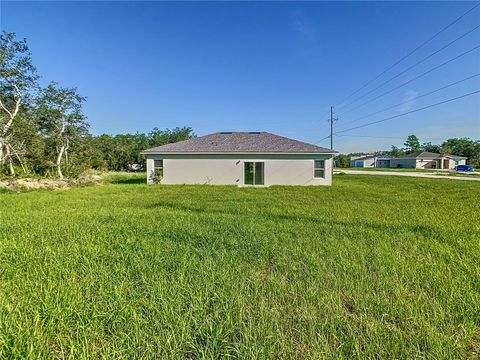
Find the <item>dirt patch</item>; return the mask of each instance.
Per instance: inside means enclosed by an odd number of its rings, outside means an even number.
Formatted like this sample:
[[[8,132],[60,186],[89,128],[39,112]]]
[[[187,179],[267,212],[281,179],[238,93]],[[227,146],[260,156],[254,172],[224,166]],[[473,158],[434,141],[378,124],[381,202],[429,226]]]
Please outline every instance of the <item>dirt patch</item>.
[[[63,190],[78,186],[99,186],[104,183],[106,175],[104,174],[91,174],[87,173],[76,178],[67,178],[62,180],[58,179],[51,179],[43,178],[45,179],[25,178],[6,178],[0,179],[0,189],[4,189],[18,192],[42,189],[49,190]]]
[[[355,312],[355,303],[353,299],[348,297],[344,297],[342,300],[342,303],[344,311],[348,314],[353,315]]]
[[[61,190],[68,189],[70,186],[68,182],[64,180],[44,179],[39,179],[23,178],[21,179],[14,179],[0,180],[0,188],[3,188],[14,191],[24,191],[40,189]]]
[[[92,174],[88,174],[80,176],[79,177],[71,181],[73,184],[78,185],[84,186],[99,185],[101,184],[104,178],[100,175]]]
[[[469,343],[469,352],[470,350],[469,358],[474,359],[479,359],[480,357],[480,332],[476,332],[476,333],[473,337]]]

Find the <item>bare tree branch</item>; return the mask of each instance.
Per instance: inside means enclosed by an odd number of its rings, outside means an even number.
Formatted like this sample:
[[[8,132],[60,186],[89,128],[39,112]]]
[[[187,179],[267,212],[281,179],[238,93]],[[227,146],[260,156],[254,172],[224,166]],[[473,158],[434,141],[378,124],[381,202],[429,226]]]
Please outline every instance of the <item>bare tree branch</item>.
[[[25,167],[19,155],[19,154],[14,148],[11,144],[8,144],[8,145],[12,151],[14,153],[22,168],[24,173],[26,174],[27,172]]]
[[[17,85],[15,84],[13,84],[14,89],[15,87],[16,95],[16,99],[17,97],[15,109],[13,112],[13,117],[14,117],[18,114],[22,100],[21,93]]]
[[[7,108],[6,108],[0,98],[0,107],[6,112],[7,112],[11,120],[14,116]]]

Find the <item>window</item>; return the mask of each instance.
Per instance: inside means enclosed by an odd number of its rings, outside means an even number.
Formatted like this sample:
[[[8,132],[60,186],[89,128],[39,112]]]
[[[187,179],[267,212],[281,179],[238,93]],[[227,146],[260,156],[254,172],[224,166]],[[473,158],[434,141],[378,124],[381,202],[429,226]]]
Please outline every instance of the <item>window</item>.
[[[314,177],[317,178],[325,178],[325,160],[314,160]]]
[[[154,177],[155,181],[160,181],[163,177],[163,160],[154,160]]]
[[[245,162],[244,165],[244,184],[247,185],[264,185],[264,163],[262,162]]]

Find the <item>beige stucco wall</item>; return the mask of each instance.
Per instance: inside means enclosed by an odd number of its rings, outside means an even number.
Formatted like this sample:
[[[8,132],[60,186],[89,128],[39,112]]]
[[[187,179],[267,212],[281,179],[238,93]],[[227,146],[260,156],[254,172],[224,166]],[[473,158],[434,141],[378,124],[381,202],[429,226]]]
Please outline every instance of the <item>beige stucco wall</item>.
[[[238,155],[146,155],[148,182],[153,183],[153,159],[163,159],[164,175],[160,183],[165,184],[202,184],[244,186],[244,162],[248,161],[259,162],[264,162],[264,186],[277,185],[331,185],[332,161],[332,155],[261,155]],[[325,160],[325,178],[314,178],[314,159]]]
[[[434,160],[417,160],[417,168],[422,169],[446,169],[453,170],[457,165],[463,165],[467,162],[464,160],[458,160],[458,164],[454,160],[447,158],[440,158],[442,159]],[[446,161],[448,161],[448,165],[446,167]]]
[[[457,163],[453,160],[449,159],[449,169],[456,169],[454,168],[458,165],[464,165],[466,164],[466,160],[465,159],[463,160],[458,160]]]
[[[420,160],[417,160],[416,163],[416,168],[421,169],[435,169],[439,168],[438,165],[438,160],[429,160],[424,159]]]

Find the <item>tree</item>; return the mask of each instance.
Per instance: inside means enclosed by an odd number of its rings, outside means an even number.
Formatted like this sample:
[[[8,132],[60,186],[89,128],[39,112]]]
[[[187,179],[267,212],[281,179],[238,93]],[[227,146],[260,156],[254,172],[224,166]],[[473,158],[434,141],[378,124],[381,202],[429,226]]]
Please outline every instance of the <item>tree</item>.
[[[393,157],[397,157],[404,154],[404,151],[401,149],[393,145],[392,144],[391,149],[389,152],[386,153]]]
[[[342,168],[346,168],[350,166],[350,155],[340,154],[336,156],[335,155],[334,161],[335,167]]]
[[[451,138],[442,143],[441,147],[442,153],[467,157],[469,164],[477,165],[480,161],[480,140],[472,140],[468,138]]]
[[[66,174],[75,175],[88,168],[116,170],[143,170],[145,162],[140,151],[153,147],[188,139],[195,136],[190,126],[164,130],[154,129],[148,134],[144,133],[92,136],[88,132],[88,125],[82,111],[82,106],[86,98],[79,95],[76,88],[61,88],[54,81],[41,91],[38,86],[38,77],[25,39],[17,40],[14,33],[2,32],[0,36],[0,172],[7,170],[14,176],[19,165],[25,173],[32,171],[44,175],[51,175],[54,170],[60,179]]]
[[[193,132],[192,128],[188,127],[183,127],[181,128],[177,127],[171,130],[169,129],[164,130],[160,130],[155,127],[148,135],[149,142],[151,147],[159,146],[180,141],[189,139],[196,136]]]
[[[149,148],[179,141],[188,139],[194,136],[192,129],[188,127],[161,130],[155,127],[149,134],[138,133],[134,134],[120,134],[113,136],[105,134],[95,137],[93,141],[96,148],[100,150],[103,155],[104,162],[109,170],[120,171],[144,170],[145,166],[145,162],[141,153],[144,150]]]
[[[45,160],[45,142],[39,131],[35,110],[36,109],[29,105],[23,105],[22,110],[15,119],[15,124],[14,135],[11,139],[10,144],[18,156],[16,163],[18,163],[24,174],[32,173],[41,173],[47,164]]]
[[[405,148],[404,149],[407,153],[419,151],[421,149],[419,140],[417,136],[412,134],[408,136],[406,141],[404,144]]]
[[[68,162],[68,154],[72,141],[81,136],[87,134],[88,125],[86,121],[86,117],[82,114],[82,104],[85,102],[86,98],[79,95],[76,88],[66,88],[58,87],[58,83],[52,82],[46,88],[42,90],[41,95],[38,100],[38,110],[41,130],[50,141],[55,148],[55,164],[58,177],[63,180],[62,163],[64,159]]]
[[[428,152],[436,153],[440,153],[442,150],[441,151],[441,147],[442,146],[433,144],[430,142],[426,142],[428,143],[423,143],[421,147],[421,150]]]
[[[0,36],[0,170],[7,160],[11,176],[15,174],[13,163],[15,158],[23,166],[20,154],[23,149],[20,150],[21,142],[15,139],[15,126],[23,105],[30,102],[37,87],[38,76],[32,62],[31,55],[25,39],[20,41],[15,39],[15,34],[10,32],[3,31]]]

